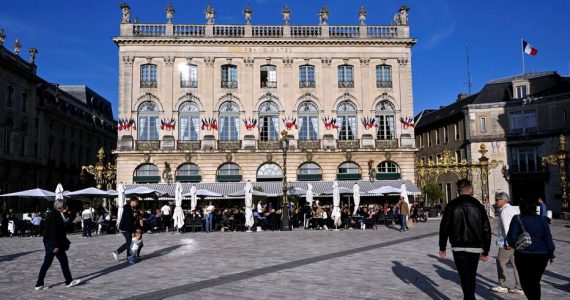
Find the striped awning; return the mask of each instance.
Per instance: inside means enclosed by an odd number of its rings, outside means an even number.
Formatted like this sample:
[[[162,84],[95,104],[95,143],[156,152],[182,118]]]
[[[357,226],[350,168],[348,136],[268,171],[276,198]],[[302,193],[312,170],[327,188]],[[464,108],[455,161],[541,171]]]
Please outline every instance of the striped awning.
[[[365,181],[338,181],[340,187],[352,188],[355,182],[359,184],[362,197],[380,196],[376,194],[368,194],[365,192],[385,186],[389,186],[400,189],[402,184],[405,184],[409,195],[420,195],[421,192],[417,186],[409,180],[387,180]],[[217,183],[182,183],[183,190],[183,194],[189,193],[192,185],[196,186],[197,189],[206,189],[224,195],[224,197],[217,197],[217,199],[227,198],[226,195],[242,190],[247,182],[229,182]],[[314,193],[319,194],[332,189],[332,181],[304,181],[302,182],[289,182],[288,186],[298,187],[306,190],[309,183],[312,184]],[[261,187],[262,191],[268,194],[268,197],[281,197],[283,187],[282,182],[252,182],[253,187]],[[164,184],[130,184],[125,185],[125,189],[131,189],[140,186],[145,186],[174,196],[175,184]],[[216,199],[215,197],[207,199]]]

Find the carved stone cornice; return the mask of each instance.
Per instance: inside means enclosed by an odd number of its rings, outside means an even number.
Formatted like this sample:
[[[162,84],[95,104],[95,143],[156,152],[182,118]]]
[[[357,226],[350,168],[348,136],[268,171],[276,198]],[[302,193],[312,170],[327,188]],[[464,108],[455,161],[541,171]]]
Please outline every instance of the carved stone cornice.
[[[244,63],[247,67],[252,67],[255,61],[255,59],[251,57],[248,57],[243,59]]]
[[[282,63],[283,61],[284,67],[289,68],[292,66],[293,62],[293,58],[292,58],[286,57],[288,58],[283,58]]]
[[[169,56],[163,58],[166,66],[172,66],[175,60],[175,57]]]
[[[327,57],[325,57],[321,59],[321,61],[324,65],[326,67],[330,67],[332,63],[332,59]]]
[[[215,58],[213,57],[204,57],[204,61],[205,65],[209,67],[213,67],[215,62]]]
[[[134,57],[128,56],[123,56],[122,58],[123,64],[128,65],[132,65],[134,61]]]

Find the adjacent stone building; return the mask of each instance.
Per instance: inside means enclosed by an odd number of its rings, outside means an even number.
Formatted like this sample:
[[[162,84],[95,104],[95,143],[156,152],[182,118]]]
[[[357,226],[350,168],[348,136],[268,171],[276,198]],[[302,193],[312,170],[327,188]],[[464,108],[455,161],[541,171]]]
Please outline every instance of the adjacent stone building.
[[[489,198],[493,199],[495,191],[505,191],[510,193],[515,203],[526,197],[533,199],[544,197],[554,211],[560,211],[561,195],[559,170],[555,167],[542,165],[542,158],[559,150],[559,135],[570,135],[570,125],[568,121],[570,106],[570,78],[561,76],[555,72],[531,73],[490,81],[477,93],[470,96],[460,95],[455,102],[436,110],[425,110],[416,117],[419,121],[415,128],[418,161],[435,164],[440,159],[444,149],[450,150],[458,161],[476,162],[481,155],[478,151],[483,143],[489,151],[486,155],[492,167],[489,172]],[[454,182],[459,178],[454,174],[449,172],[440,175],[437,181],[441,186],[444,193],[444,202],[451,200],[456,194]]]
[[[129,6],[124,3],[120,36],[113,38],[119,49],[119,136],[117,154],[117,182],[128,183],[262,181],[281,181],[283,177],[282,139],[281,132],[285,130],[289,142],[286,167],[289,181],[350,180],[414,179],[414,165],[415,153],[413,128],[402,128],[399,118],[413,116],[411,49],[416,42],[409,34],[408,7],[403,7],[395,14],[393,25],[373,26],[366,24],[366,10],[354,11],[360,25],[337,26],[328,24],[329,10],[321,8],[319,25],[299,26],[290,24],[290,11],[286,6],[282,11],[284,23],[280,25],[251,25],[252,8],[245,8],[245,25],[219,25],[214,22],[215,11],[210,5],[205,11],[206,24],[178,24],[173,22],[174,8],[170,5],[166,11],[167,22],[163,24],[131,23]]]
[[[38,52],[35,48],[29,49],[30,58],[28,62],[20,56],[21,44],[17,41],[12,52],[4,46],[4,31],[0,31],[0,194],[38,187],[53,191],[58,183],[62,183],[65,188],[71,190],[81,188],[80,176],[81,166],[95,163],[97,150],[102,147],[109,152],[116,148],[116,124],[113,117],[111,103],[86,86],[64,86],[48,82],[37,76],[36,56]]]

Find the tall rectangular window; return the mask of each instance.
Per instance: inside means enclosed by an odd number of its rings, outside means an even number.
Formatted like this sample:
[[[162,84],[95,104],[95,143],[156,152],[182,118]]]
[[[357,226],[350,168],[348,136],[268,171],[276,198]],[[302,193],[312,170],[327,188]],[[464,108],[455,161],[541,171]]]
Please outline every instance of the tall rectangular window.
[[[357,138],[357,129],[356,116],[350,115],[339,115],[337,118],[337,122],[340,126],[339,131],[339,139],[342,140],[353,140]]]
[[[22,96],[22,102],[21,111],[23,112],[27,112],[27,106],[28,98],[27,93],[23,93]]]
[[[263,65],[265,66],[261,66],[260,73],[260,84],[262,88],[276,88],[277,86],[277,76],[276,67],[272,65]]]
[[[448,133],[448,127],[447,125],[443,127],[443,137],[444,143],[448,143],[449,142]]]
[[[3,152],[6,154],[10,154],[11,142],[11,132],[9,129],[5,129],[3,132]]]
[[[219,123],[220,131],[220,140],[225,141],[234,141],[239,140],[239,116],[220,116],[220,125]]]
[[[315,67],[311,65],[303,65],[299,67],[299,81],[300,79],[299,86],[302,88],[313,88],[316,86],[315,77]]]
[[[353,66],[351,65],[342,65],[338,66],[338,84],[339,88],[353,88],[354,86]]]
[[[393,115],[379,115],[375,118],[378,126],[377,133],[377,139],[382,140],[391,140],[395,139],[395,116]]]
[[[441,141],[440,142],[439,129],[436,129],[435,131],[435,135],[436,145],[440,145]]]
[[[523,111],[514,111],[509,114],[509,132],[512,134],[519,134],[537,132],[537,125],[536,110],[525,110]]]
[[[459,123],[455,123],[454,126],[454,132],[455,140],[459,140],[460,138],[459,127]]]
[[[431,147],[432,146],[432,142],[431,131],[428,131],[427,134],[428,147]]]
[[[423,141],[423,137],[420,133],[420,135],[418,135],[418,139],[419,143],[418,142],[418,147],[422,147],[424,146]]]
[[[140,87],[143,88],[156,88],[157,86],[157,65],[151,64],[150,64],[141,65],[140,83]]]
[[[540,170],[540,161],[536,147],[522,146],[524,147],[515,147],[511,148],[511,171],[514,172],[526,173],[531,172],[536,172]]]
[[[13,103],[13,94],[14,88],[10,86],[7,89],[7,93],[6,106],[8,107],[12,107]]]
[[[197,88],[198,84],[198,70],[196,65],[181,65],[180,68],[180,87],[183,88]]]
[[[299,140],[318,140],[318,128],[319,124],[318,120],[318,116],[307,115],[299,116]]]
[[[568,121],[567,110],[568,109],[564,108],[562,110],[562,121],[564,125],[568,124]]]
[[[238,86],[237,66],[233,65],[224,65],[222,66],[221,79],[221,87],[224,88],[237,88]]]
[[[527,94],[527,89],[526,85],[521,85],[516,87],[517,98],[520,99],[526,98]]]
[[[377,87],[378,88],[385,88],[392,87],[392,81],[391,66],[387,65],[379,65],[376,67]]]
[[[486,132],[486,119],[485,117],[481,117],[480,120],[480,131],[482,132]]]

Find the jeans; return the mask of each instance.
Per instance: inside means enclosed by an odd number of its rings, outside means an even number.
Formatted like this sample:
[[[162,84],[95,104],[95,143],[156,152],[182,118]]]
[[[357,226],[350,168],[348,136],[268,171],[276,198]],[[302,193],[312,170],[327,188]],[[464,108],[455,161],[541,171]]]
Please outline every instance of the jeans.
[[[403,215],[399,216],[401,217],[401,229],[399,230],[403,231],[408,229],[407,226],[407,215]]]
[[[546,254],[531,254],[515,252],[515,261],[520,279],[520,282],[527,299],[532,300],[541,298],[541,290],[540,281],[549,260],[548,255]]]
[[[462,251],[453,251],[453,255],[454,259],[461,282],[461,284],[465,300],[474,300],[475,298],[476,277],[478,264],[481,254]]]
[[[88,236],[91,237],[91,234],[93,222],[92,219],[84,219],[83,222],[83,235],[84,237]]]
[[[212,230],[212,221],[213,217],[212,213],[208,213],[210,214],[206,214],[205,223],[206,228],[205,229],[206,232],[211,232]]]
[[[69,267],[68,260],[66,253],[63,249],[60,248],[57,253],[54,253],[54,247],[52,243],[44,243],[45,252],[44,261],[41,267],[38,277],[37,281],[36,286],[44,286],[44,281],[46,274],[52,263],[55,256],[57,258],[60,264],[65,280],[66,285],[72,282],[73,280]]]
[[[498,279],[500,287],[507,287],[505,281],[506,283],[506,277],[505,273],[507,269],[507,263],[510,262],[513,268],[515,281],[515,288],[520,290],[521,286],[517,269],[514,256],[514,249],[508,250],[504,248],[499,248],[496,262],[497,266]]]
[[[125,243],[120,246],[116,251],[117,255],[118,254],[122,253],[125,250],[127,250],[127,257],[130,256],[130,247],[132,240],[132,233],[121,231],[122,234],[125,239]]]

